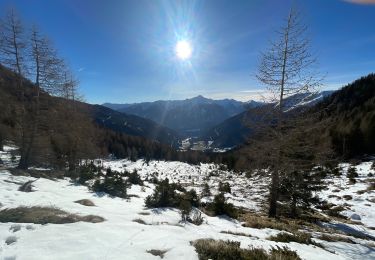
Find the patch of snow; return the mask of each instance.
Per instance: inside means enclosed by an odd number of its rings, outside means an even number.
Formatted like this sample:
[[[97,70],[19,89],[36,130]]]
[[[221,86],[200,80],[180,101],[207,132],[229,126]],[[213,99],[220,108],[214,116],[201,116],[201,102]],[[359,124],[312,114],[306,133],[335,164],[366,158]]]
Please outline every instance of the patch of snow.
[[[243,227],[241,222],[223,216],[211,217],[201,213],[205,221],[200,227],[189,223],[180,223],[181,217],[179,210],[171,208],[147,209],[143,206],[145,198],[153,192],[154,185],[147,182],[145,186],[132,185],[127,194],[137,195],[128,199],[115,198],[91,192],[87,187],[72,183],[69,179],[53,180],[12,175],[6,170],[0,170],[0,200],[3,205],[1,209],[22,206],[48,206],[57,207],[70,213],[85,215],[99,215],[107,220],[100,223],[80,222],[60,225],[52,224],[0,223],[0,259],[34,260],[57,259],[157,259],[146,251],[151,249],[166,250],[164,259],[199,259],[190,241],[205,238],[239,241],[243,249],[250,246],[263,248],[267,250],[276,246],[286,246],[296,251],[302,259],[375,259],[375,251],[364,243],[352,244],[341,242],[324,242],[325,249],[311,245],[305,245],[293,242],[283,243],[266,240],[269,236],[277,234],[281,231],[270,229],[259,229]],[[156,174],[159,179],[167,178],[172,182],[179,182],[188,189],[193,188],[200,194],[204,183],[208,183],[214,195],[218,192],[218,182],[223,181],[230,183],[233,192],[225,194],[228,201],[238,206],[257,211],[262,207],[266,200],[265,196],[269,179],[265,176],[255,175],[249,178],[243,173],[237,173],[226,170],[223,166],[211,164],[192,165],[180,162],[150,161],[111,160],[96,160],[97,163],[121,172],[137,170],[143,180]],[[339,204],[344,202],[328,196],[332,194],[353,196],[353,201],[346,214],[358,214],[365,225],[334,223],[327,223],[333,228],[352,232],[356,231],[373,236],[369,227],[374,224],[375,203],[367,201],[374,195],[371,193],[357,194],[357,191],[367,187],[365,181],[370,164],[362,163],[356,167],[359,173],[358,182],[354,185],[348,185],[346,175],[328,180],[331,184],[321,195],[326,199]],[[26,193],[18,191],[19,183],[33,180],[36,192]],[[73,201],[89,199],[97,206],[86,207]],[[222,232],[244,233],[250,236],[241,236]],[[142,219],[147,225],[134,222],[135,219]],[[337,193],[331,192],[338,186],[343,188]],[[349,165],[342,165],[344,173]],[[213,197],[206,197],[202,200],[210,201]],[[372,207],[365,206],[368,202]],[[2,157],[6,157],[5,152]]]

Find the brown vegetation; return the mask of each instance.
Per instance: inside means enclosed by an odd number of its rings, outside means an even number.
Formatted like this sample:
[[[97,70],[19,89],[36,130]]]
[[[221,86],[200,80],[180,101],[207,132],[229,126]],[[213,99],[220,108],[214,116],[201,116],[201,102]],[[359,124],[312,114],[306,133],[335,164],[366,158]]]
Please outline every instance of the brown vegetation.
[[[147,250],[147,253],[149,253],[155,256],[159,256],[160,258],[164,258],[165,253],[169,250],[162,250],[154,249],[150,249],[152,250]]]
[[[75,201],[75,203],[82,204],[80,205],[87,206],[95,206],[95,205],[91,200],[87,199],[83,199]]]
[[[249,259],[266,260],[275,260],[279,259],[288,260],[298,260],[300,259],[296,252],[291,250],[286,247],[279,247],[273,248],[268,252],[263,249],[259,248],[252,248],[246,249],[240,248],[240,242],[208,239],[199,239],[191,243],[195,248],[198,254],[199,260],[206,260],[210,259],[215,260],[245,260]]]
[[[72,223],[82,221],[84,222],[97,223],[105,221],[103,217],[93,215],[81,216],[75,214],[71,214],[64,211],[60,209],[51,207],[41,207],[37,206],[31,207],[22,207],[4,209],[0,211],[0,222],[26,223],[43,224],[49,224],[47,223],[56,224],[61,224]]]
[[[329,234],[323,234],[319,236],[318,239],[330,242],[343,242],[353,244],[355,244],[355,242],[351,239],[347,237],[337,235]]]
[[[147,225],[148,225],[144,220],[140,218],[135,218],[137,219],[133,219],[132,221],[140,224]]]
[[[320,246],[312,240],[312,238],[310,234],[305,232],[295,232],[292,234],[284,232],[281,232],[274,236],[270,236],[268,239],[272,241],[287,243],[291,242],[295,242],[297,243],[310,245],[311,244]]]

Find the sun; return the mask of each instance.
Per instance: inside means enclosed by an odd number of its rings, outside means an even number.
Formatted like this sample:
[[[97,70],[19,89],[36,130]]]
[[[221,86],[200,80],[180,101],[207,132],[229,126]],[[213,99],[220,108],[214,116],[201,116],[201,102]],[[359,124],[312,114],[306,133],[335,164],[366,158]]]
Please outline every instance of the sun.
[[[186,40],[182,40],[178,41],[175,47],[175,53],[178,58],[182,60],[186,60],[190,58],[192,54],[192,47],[190,43]]]

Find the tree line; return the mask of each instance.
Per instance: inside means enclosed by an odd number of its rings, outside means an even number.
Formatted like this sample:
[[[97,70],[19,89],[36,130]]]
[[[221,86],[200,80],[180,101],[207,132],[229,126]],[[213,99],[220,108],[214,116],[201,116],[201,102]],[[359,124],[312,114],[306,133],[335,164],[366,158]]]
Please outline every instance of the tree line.
[[[19,168],[27,169],[37,148],[42,145],[40,136],[45,135],[46,125],[50,125],[51,120],[61,124],[61,129],[78,129],[74,124],[80,120],[79,116],[75,110],[75,101],[79,100],[78,87],[78,81],[64,59],[60,56],[47,36],[42,33],[36,25],[28,28],[24,25],[14,9],[10,9],[3,18],[0,23],[0,59],[1,63],[11,70],[15,81],[7,83],[13,86],[19,106],[13,108],[15,113],[13,115],[15,120],[14,125],[17,135],[20,154]],[[44,112],[52,110],[50,102],[44,99],[49,95],[62,98],[55,104],[64,108],[66,116],[65,120],[59,120]],[[77,160],[76,151],[74,147],[78,145],[77,135],[72,134],[66,143],[71,147],[70,151],[66,151],[65,156],[69,157],[68,161],[73,161]],[[51,140],[52,143],[56,143],[56,140]],[[65,133],[70,134],[70,130]]]

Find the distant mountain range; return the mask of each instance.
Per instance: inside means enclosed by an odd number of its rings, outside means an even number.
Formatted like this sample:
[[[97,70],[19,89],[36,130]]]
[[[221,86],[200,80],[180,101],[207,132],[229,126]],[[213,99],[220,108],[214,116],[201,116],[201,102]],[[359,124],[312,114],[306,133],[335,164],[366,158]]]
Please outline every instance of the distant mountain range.
[[[176,131],[182,136],[188,137],[197,136],[218,124],[231,117],[241,113],[249,109],[262,105],[263,103],[254,101],[248,102],[242,102],[231,99],[215,100],[206,98],[202,96],[198,96],[190,99],[148,102],[132,104],[118,104],[106,103],[102,105],[123,113],[134,115],[152,120],[159,124],[167,127]]]
[[[222,148],[233,147],[244,143],[252,133],[252,127],[245,122],[253,121],[253,119],[263,113],[262,109],[269,111],[278,106],[274,104],[267,104],[262,107],[251,108],[222,122],[214,127],[203,133],[200,139],[211,143],[211,148]],[[294,112],[298,113],[303,111],[303,110],[313,106],[325,98],[330,96],[335,91],[324,91],[317,93],[308,93],[300,94],[288,97],[284,102],[284,110],[287,112]]]
[[[120,104],[106,103],[102,105],[127,115],[133,115],[151,120],[172,130],[168,131],[161,131],[161,133],[167,133],[172,136],[176,136],[176,141],[179,137],[184,138],[190,138],[191,146],[195,142],[206,142],[208,148],[224,148],[233,147],[243,143],[250,135],[252,130],[245,122],[255,116],[263,106],[270,108],[278,106],[274,104],[254,101],[242,102],[231,99],[215,100],[198,96],[190,99],[148,102],[131,104]],[[295,95],[285,99],[284,106],[285,111],[299,111],[312,106],[333,93],[333,91],[325,91],[317,93],[307,93]],[[174,135],[170,132],[174,130]]]

